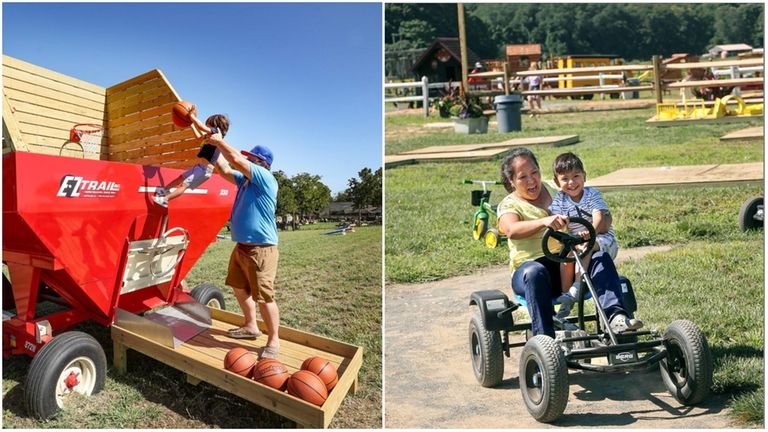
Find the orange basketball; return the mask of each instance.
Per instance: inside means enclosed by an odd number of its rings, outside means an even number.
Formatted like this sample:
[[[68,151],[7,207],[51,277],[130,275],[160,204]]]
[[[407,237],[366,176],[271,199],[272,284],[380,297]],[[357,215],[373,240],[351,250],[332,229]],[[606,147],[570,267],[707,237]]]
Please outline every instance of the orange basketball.
[[[301,367],[301,370],[307,370],[317,375],[324,383],[329,392],[334,388],[338,381],[338,375],[335,366],[329,361],[320,357],[315,356],[309,358],[304,361]]]
[[[328,396],[327,390],[325,385],[319,377],[313,373],[305,370],[299,370],[292,375],[288,381],[287,386],[288,393],[304,400],[310,403],[320,406],[324,403]]]
[[[252,378],[257,382],[282,391],[286,388],[287,382],[290,376],[286,367],[282,363],[275,359],[269,358],[259,360],[252,370]]]
[[[256,358],[253,353],[241,347],[234,347],[226,355],[224,359],[224,365],[225,369],[243,376],[248,377],[251,375],[251,371],[256,363]]]
[[[172,117],[174,124],[182,128],[189,127],[192,123],[190,116],[190,114],[196,114],[196,109],[195,105],[190,102],[186,101],[180,101],[173,105],[172,112]]]

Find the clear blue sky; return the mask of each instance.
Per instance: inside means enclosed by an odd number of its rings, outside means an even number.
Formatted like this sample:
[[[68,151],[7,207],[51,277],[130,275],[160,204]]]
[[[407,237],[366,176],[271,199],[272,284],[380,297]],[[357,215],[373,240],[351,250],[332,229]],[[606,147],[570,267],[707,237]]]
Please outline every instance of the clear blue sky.
[[[204,3],[46,3],[38,4],[4,3],[2,7],[2,49],[4,54],[101,86],[108,87],[153,69],[161,69],[181,98],[196,103],[200,117],[222,112],[230,116],[231,128],[226,141],[240,149],[249,149],[258,143],[269,146],[276,155],[272,170],[282,170],[290,176],[303,172],[320,175],[323,182],[335,193],[346,189],[348,180],[365,167],[375,170],[382,166],[382,5],[375,3],[305,3],[301,4],[235,3],[224,4]]]

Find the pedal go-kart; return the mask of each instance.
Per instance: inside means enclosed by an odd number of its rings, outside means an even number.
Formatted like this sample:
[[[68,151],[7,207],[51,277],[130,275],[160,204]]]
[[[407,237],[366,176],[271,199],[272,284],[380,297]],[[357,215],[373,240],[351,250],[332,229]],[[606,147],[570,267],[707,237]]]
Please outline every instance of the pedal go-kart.
[[[746,231],[752,229],[758,229],[763,228],[764,222],[764,205],[762,196],[754,196],[743,203],[739,213],[739,226],[742,231]]]
[[[519,381],[523,399],[530,414],[539,422],[550,423],[559,418],[565,410],[569,394],[568,368],[596,372],[622,372],[643,370],[660,365],[661,377],[669,392],[683,405],[697,404],[707,397],[712,381],[712,361],[705,335],[692,321],[676,320],[668,326],[661,337],[658,330],[645,330],[629,331],[617,334],[607,325],[608,318],[598,302],[596,291],[580,260],[595,244],[595,230],[587,220],[573,217],[569,222],[583,225],[590,232],[589,240],[563,232],[547,229],[542,240],[542,249],[548,259],[558,262],[574,262],[584,276],[577,304],[577,316],[556,322],[556,339],[543,335],[530,336],[531,321],[514,323],[513,312],[526,304],[522,296],[511,300],[500,290],[477,291],[471,295],[470,304],[475,310],[469,324],[469,345],[473,371],[478,382],[485,387],[494,387],[501,383],[504,370],[503,355],[510,356],[510,348],[524,346],[519,363]],[[625,307],[631,315],[637,308],[630,281],[621,276],[622,291]],[[509,333],[526,330],[526,342],[510,343]],[[584,316],[584,302],[591,297],[594,302],[596,313]],[[552,252],[548,244],[551,238],[563,245],[559,252]],[[578,254],[576,246],[587,242],[586,248]],[[595,321],[592,333],[587,330],[586,323]]]
[[[488,185],[498,185],[503,184],[499,181],[472,180],[466,179],[461,183],[466,184],[478,184],[482,185],[483,190],[475,190],[471,191],[471,204],[477,208],[473,215],[472,222],[472,235],[474,240],[482,240],[487,247],[493,249],[505,238],[500,235],[497,229],[491,227],[491,215],[495,218],[497,214],[496,205],[490,205],[490,198],[491,192],[488,188]]]

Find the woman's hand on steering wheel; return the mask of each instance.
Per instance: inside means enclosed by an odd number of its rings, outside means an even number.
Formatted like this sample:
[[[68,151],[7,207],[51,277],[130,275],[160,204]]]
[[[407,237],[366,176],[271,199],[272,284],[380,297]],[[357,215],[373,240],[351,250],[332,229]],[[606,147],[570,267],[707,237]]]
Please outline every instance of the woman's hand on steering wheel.
[[[574,235],[569,233],[556,231],[549,226],[545,231],[542,240],[542,249],[545,256],[549,259],[556,262],[573,262],[577,258],[569,253],[575,251],[578,258],[582,258],[586,255],[591,252],[595,245],[596,234],[594,228],[589,221],[579,217],[572,217],[569,222],[580,224],[587,230],[581,233],[581,231]],[[550,237],[560,243],[562,247],[559,252],[555,253],[550,250],[548,244]]]
[[[555,231],[559,231],[569,223],[568,217],[561,215],[553,215],[541,219],[544,228],[548,228]]]

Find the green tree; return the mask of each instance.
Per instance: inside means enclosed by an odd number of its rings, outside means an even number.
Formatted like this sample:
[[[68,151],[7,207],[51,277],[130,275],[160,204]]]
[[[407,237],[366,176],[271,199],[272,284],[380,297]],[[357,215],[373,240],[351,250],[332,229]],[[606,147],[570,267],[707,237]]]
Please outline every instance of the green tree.
[[[360,219],[362,209],[369,206],[381,206],[382,200],[382,169],[380,168],[374,172],[367,167],[358,172],[358,178],[350,178],[348,181],[348,187],[347,191],[353,203],[354,208],[358,210]]]
[[[285,215],[289,213],[294,214],[298,209],[297,203],[292,180],[282,171],[277,171],[273,173],[278,183],[278,189],[276,215]]]
[[[297,205],[297,209],[303,217],[313,215],[318,213],[327,207],[331,200],[331,192],[329,188],[321,182],[321,177],[317,175],[312,175],[308,173],[299,173],[291,179]]]

